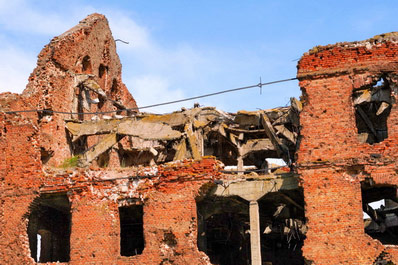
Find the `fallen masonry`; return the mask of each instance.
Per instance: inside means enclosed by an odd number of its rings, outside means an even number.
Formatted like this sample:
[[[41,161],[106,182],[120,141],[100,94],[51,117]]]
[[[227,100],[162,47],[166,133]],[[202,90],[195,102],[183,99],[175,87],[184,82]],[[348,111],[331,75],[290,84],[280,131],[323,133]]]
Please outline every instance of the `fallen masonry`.
[[[398,90],[398,33],[381,35],[365,41],[316,47],[303,55],[298,64],[298,80],[303,93],[300,99],[291,98],[291,106],[265,110],[227,113],[212,107],[196,107],[162,115],[139,112],[136,103],[121,80],[121,65],[116,52],[116,46],[104,15],[92,14],[68,31],[52,40],[40,53],[37,66],[31,75],[27,87],[21,95],[8,93],[0,94],[0,259],[2,264],[217,264],[221,265],[332,264],[398,264],[398,203],[397,190],[398,112],[396,103]],[[272,159],[278,159],[280,165],[275,165]],[[16,111],[41,109],[35,112]]]

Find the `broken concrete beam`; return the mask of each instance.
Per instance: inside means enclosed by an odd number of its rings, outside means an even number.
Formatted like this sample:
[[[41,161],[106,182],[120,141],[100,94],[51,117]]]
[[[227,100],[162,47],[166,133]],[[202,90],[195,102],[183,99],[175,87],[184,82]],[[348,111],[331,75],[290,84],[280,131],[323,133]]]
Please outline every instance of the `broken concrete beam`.
[[[300,100],[296,99],[295,97],[291,97],[290,99],[291,105],[292,108],[299,112],[301,112],[302,108],[302,104]]]
[[[386,102],[382,102],[376,113],[377,116],[382,114],[390,105],[390,104]]]
[[[87,79],[83,82],[83,86],[98,94],[104,98],[107,98],[107,96],[105,92],[104,92],[100,86],[95,80],[91,79]]]
[[[224,123],[221,123],[218,130],[221,136],[222,135],[223,137],[227,137],[227,135],[225,129],[229,127]]]
[[[264,128],[265,132],[273,145],[279,156],[283,156],[286,151],[287,153],[288,149],[281,141],[277,136],[265,112],[261,115],[261,122]]]
[[[85,152],[80,160],[79,159],[79,164],[82,166],[86,166],[100,155],[109,149],[118,142],[118,138],[116,134],[114,133],[113,133],[106,136],[100,141],[95,145]]]
[[[179,160],[183,160],[183,159],[187,158],[187,153],[186,138],[182,138],[178,145],[177,144],[176,152],[173,159],[175,161]]]
[[[241,149],[241,154],[244,158],[252,152],[263,151],[276,151],[275,147],[274,146],[271,142],[270,139],[251,139],[246,142],[247,143],[242,144]]]
[[[249,111],[239,111],[236,115],[234,119],[234,122],[238,124],[239,124],[240,127],[246,128],[251,126],[258,127],[260,124],[260,116],[261,116],[259,112]]]
[[[174,130],[168,125],[162,123],[146,122],[142,120],[138,121],[126,120],[122,122],[117,126],[117,133],[122,135],[126,135],[135,136],[147,140],[172,140],[181,138],[182,135],[181,132]]]
[[[113,120],[107,120],[101,119],[103,120],[93,121],[86,121],[81,123],[75,122],[67,122],[65,126],[68,131],[72,134],[73,138],[73,142],[81,136],[85,135],[89,135],[104,134],[109,133],[115,130],[117,126],[121,121],[112,119]]]
[[[175,112],[173,113],[161,115],[151,114],[146,114],[137,116],[137,118],[141,118],[139,119],[144,122],[159,123],[164,123],[169,125],[173,127],[176,126],[182,126],[188,122],[189,120],[187,116],[184,113],[180,112]]]
[[[364,102],[370,102],[372,97],[371,92],[369,89],[364,89],[366,90],[355,91],[356,95],[357,95],[354,100],[354,105],[358,105]]]
[[[91,107],[91,105],[90,100],[91,102],[89,91],[87,90],[83,90],[81,94],[81,103],[84,109],[88,111],[90,111]]]
[[[277,130],[277,134],[280,134],[287,138],[291,143],[295,144],[296,142],[296,135],[289,130],[283,125],[277,125],[273,127]]]
[[[111,101],[114,106],[121,110],[125,110],[127,109],[122,103],[122,102],[110,99],[106,94],[104,91],[96,81],[92,79],[87,79],[82,83],[84,87],[96,93],[102,97],[105,100]]]
[[[185,133],[186,131],[187,135],[188,142],[190,146],[193,159],[197,160],[202,158],[200,157],[202,156],[199,150],[199,147],[198,140],[195,134],[192,129],[192,124],[190,123],[185,125]]]
[[[286,112],[284,113],[271,124],[273,125],[277,125],[289,123],[291,122],[290,117],[290,113],[288,112]]]

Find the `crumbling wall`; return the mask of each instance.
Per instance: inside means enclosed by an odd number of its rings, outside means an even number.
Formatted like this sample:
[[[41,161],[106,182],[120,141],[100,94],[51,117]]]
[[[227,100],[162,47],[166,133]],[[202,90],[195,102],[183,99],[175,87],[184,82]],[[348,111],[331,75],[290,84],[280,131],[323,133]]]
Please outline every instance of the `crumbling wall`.
[[[372,264],[382,252],[391,253],[390,257],[394,263],[398,263],[397,246],[387,246],[365,234],[361,198],[361,180],[370,179],[376,185],[392,184],[397,185],[398,118],[397,93],[398,54],[397,33],[392,33],[378,36],[362,42],[342,43],[312,49],[301,58],[298,65],[298,76],[303,94],[303,110],[300,115],[301,129],[301,141],[298,153],[298,172],[302,177],[306,206],[306,214],[309,228],[303,249],[305,257],[317,264]],[[371,97],[366,98],[365,94],[370,92],[372,97],[375,93],[368,88],[377,88],[378,84],[384,81],[390,88],[392,101],[384,100],[385,104],[390,112],[387,118],[387,138],[374,142],[364,140],[363,136],[367,137],[371,134],[378,135],[375,121],[366,115],[359,118],[363,125],[358,125],[358,100],[355,93],[366,93],[361,95],[368,103],[373,101]],[[356,125],[369,128],[368,134],[363,135]],[[377,111],[380,106],[378,101],[371,104]]]
[[[38,193],[40,184],[42,177],[40,155],[37,129],[30,120],[17,115],[7,115],[3,113],[0,116],[0,227],[0,259],[3,264],[29,264],[30,260],[30,256],[25,254],[29,251],[28,240],[26,229],[27,224],[26,219],[22,217],[29,211],[29,206]]]
[[[46,172],[32,185],[26,185],[31,189],[35,189],[35,193],[31,194],[27,193],[21,194],[16,194],[17,187],[12,189],[13,193],[1,193],[1,199],[2,205],[0,219],[3,229],[1,230],[0,259],[8,264],[35,264],[29,249],[28,231],[29,214],[32,208],[36,206],[39,194],[51,196],[58,194],[67,194],[71,207],[71,220],[70,253],[68,264],[190,264],[210,264],[207,256],[198,250],[196,245],[197,237],[197,215],[195,198],[200,194],[200,188],[205,184],[220,178],[219,165],[214,159],[208,158],[201,161],[186,161],[158,167],[117,171],[91,171],[82,169],[62,170],[55,169]],[[143,205],[143,226],[145,245],[142,254],[130,256],[122,256],[120,250],[120,224],[118,207],[133,204]]]
[[[67,158],[71,156],[71,144],[65,132],[65,119],[71,119],[88,120],[103,115],[99,114],[83,114],[89,112],[99,112],[119,110],[118,114],[129,115],[132,111],[123,111],[123,109],[137,107],[135,101],[121,80],[121,66],[119,58],[116,52],[116,45],[109,27],[107,19],[103,15],[93,14],[82,21],[76,26],[59,36],[52,39],[50,43],[43,48],[38,57],[37,66],[29,78],[29,82],[22,95],[18,95],[6,93],[2,95],[2,110],[42,110],[81,113],[81,114],[59,114],[46,111],[42,112],[22,113],[27,116],[38,126],[41,135],[40,140],[40,145],[43,151],[44,161],[50,165],[55,166],[60,164]],[[98,139],[93,138],[81,144],[89,146],[93,145]]]

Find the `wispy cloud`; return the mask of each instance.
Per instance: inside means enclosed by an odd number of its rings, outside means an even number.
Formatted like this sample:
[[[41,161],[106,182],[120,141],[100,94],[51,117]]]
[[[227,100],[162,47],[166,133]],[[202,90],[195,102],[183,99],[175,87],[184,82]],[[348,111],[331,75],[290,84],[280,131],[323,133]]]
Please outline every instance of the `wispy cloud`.
[[[59,14],[44,12],[35,8],[36,7],[27,1],[21,0],[5,1],[7,0],[0,0],[0,23],[3,27],[5,29],[13,31],[19,31],[40,34],[49,34],[53,35],[58,34],[60,30],[64,30],[70,25],[72,17],[65,14]]]
[[[30,54],[20,49],[15,48],[11,46],[5,46],[3,41],[0,47],[0,57],[3,61],[0,65],[0,92],[4,92],[6,91],[16,93],[21,93],[25,87],[28,81],[28,77],[35,65],[34,57]]]
[[[206,69],[208,63],[202,55],[188,44],[178,44],[174,47],[164,48],[155,41],[149,29],[137,23],[132,17],[120,10],[107,10],[106,14],[114,37],[129,41],[129,46],[118,42],[118,50],[124,67],[123,72],[124,81],[140,106],[182,98],[186,96],[182,89],[177,87],[176,83],[183,83],[195,78],[195,74],[202,69]],[[28,32],[33,35],[55,36],[60,34],[81,20],[84,16],[76,17],[83,12],[101,12],[90,6],[81,6],[77,9],[66,12],[53,13],[49,14],[42,10],[36,9],[27,1],[17,0],[10,3],[3,0],[0,0],[0,26],[5,30],[11,32]],[[26,85],[29,74],[35,66],[35,55],[30,54],[21,47],[11,44],[13,40],[5,35],[0,46],[0,56],[3,60],[0,76],[0,91],[22,92]],[[175,110],[175,106],[156,107],[156,112],[166,112]],[[153,108],[148,111],[155,111]]]
[[[177,85],[194,79],[198,72],[209,67],[209,61],[198,51],[189,45],[185,44],[180,44],[170,48],[163,47],[156,42],[147,28],[138,24],[131,18],[120,12],[114,12],[110,11],[107,15],[109,20],[111,29],[115,38],[119,38],[129,42],[129,44],[118,43],[118,51],[123,59],[128,63],[124,65],[123,73],[124,81],[136,100],[139,106],[179,99],[183,98],[187,96],[183,89]],[[175,105],[156,107],[156,112],[169,112],[176,109]],[[186,103],[185,106],[192,106],[192,103]],[[149,111],[155,111],[155,109],[149,109]]]

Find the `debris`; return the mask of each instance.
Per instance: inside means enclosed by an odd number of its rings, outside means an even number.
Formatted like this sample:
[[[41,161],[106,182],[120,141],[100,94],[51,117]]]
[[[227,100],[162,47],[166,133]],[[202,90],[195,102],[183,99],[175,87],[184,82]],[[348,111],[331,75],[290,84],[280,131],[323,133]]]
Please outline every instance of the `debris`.
[[[299,101],[292,99],[295,105],[294,111],[287,107],[249,112],[241,111],[236,114],[223,112],[211,107],[197,107],[162,115],[145,113],[138,114],[133,117],[127,117],[117,114],[113,118],[105,115],[101,119],[97,117],[90,121],[68,120],[65,125],[71,135],[72,143],[83,136],[87,136],[107,134],[113,134],[130,137],[129,144],[124,141],[120,142],[121,137],[118,137],[118,151],[128,156],[129,152],[137,152],[141,158],[146,157],[141,155],[143,151],[149,152],[156,163],[160,163],[191,158],[198,160],[203,156],[215,156],[226,165],[237,165],[239,172],[249,171],[246,166],[253,166],[257,169],[262,169],[266,158],[282,158],[288,163],[289,152],[294,153],[296,146],[297,132],[292,130],[297,129],[291,121],[295,119],[298,120],[298,110],[302,108]],[[88,83],[98,90],[93,82]],[[296,115],[297,117],[292,119],[291,115]]]

